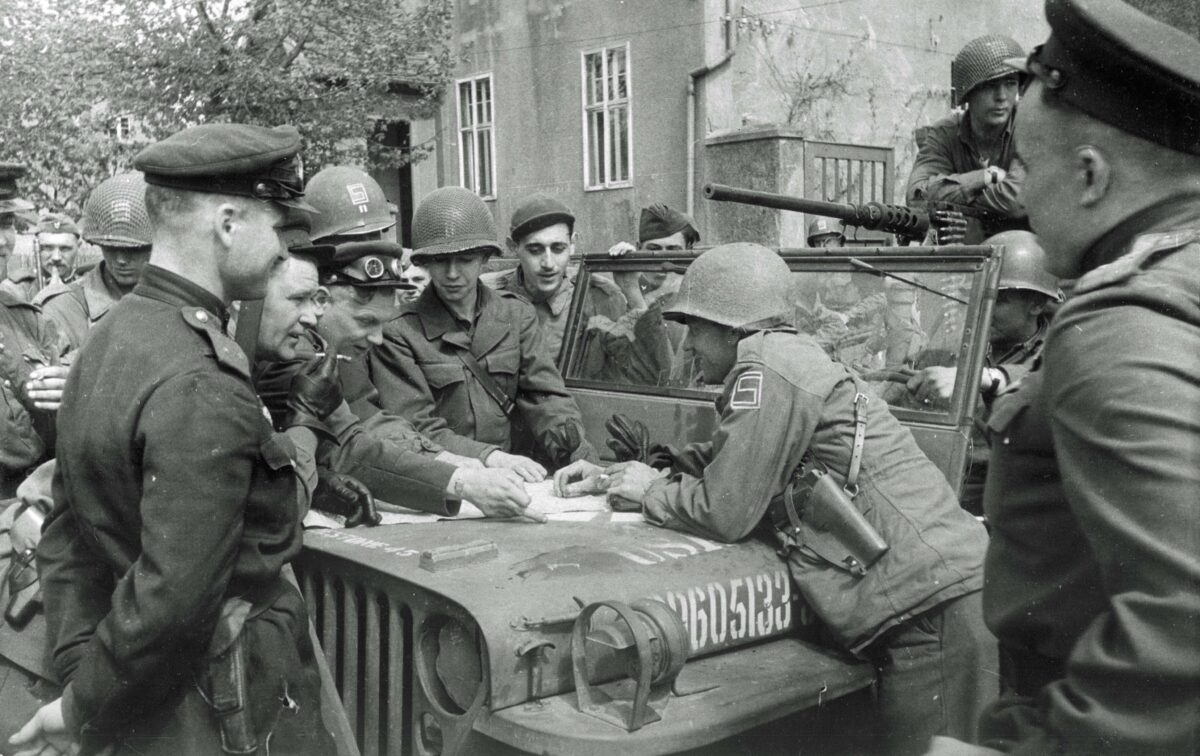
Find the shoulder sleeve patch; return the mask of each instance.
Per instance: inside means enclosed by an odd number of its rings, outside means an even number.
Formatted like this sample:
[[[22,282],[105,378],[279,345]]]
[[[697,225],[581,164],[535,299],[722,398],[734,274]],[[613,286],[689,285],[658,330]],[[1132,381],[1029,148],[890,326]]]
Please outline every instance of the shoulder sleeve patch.
[[[221,332],[219,319],[202,308],[188,306],[180,309],[185,322],[194,330],[201,334],[212,347],[214,357],[221,366],[243,377],[249,382],[251,375],[248,358],[236,342]]]
[[[744,373],[739,376],[730,395],[729,408],[734,409],[759,409],[761,405],[763,374],[761,370],[752,370]]]

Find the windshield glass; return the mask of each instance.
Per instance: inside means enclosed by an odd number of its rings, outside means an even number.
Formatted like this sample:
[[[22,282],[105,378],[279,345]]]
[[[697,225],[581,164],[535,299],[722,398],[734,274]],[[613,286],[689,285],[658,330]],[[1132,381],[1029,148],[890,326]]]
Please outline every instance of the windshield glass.
[[[866,255],[859,257],[791,259],[793,290],[792,323],[796,330],[813,338],[832,359],[849,366],[901,415],[909,411],[930,422],[948,421],[964,382],[956,379],[955,399],[947,402],[920,403],[906,385],[917,371],[939,367],[952,370],[965,361],[969,340],[964,341],[964,327],[971,315],[968,305],[983,273],[978,263],[937,264],[922,260],[903,261]],[[625,261],[619,266],[588,260],[588,275],[580,276],[578,283],[585,287],[582,312],[574,320],[564,374],[569,384],[710,400],[722,387],[704,383],[685,342],[687,327],[661,318],[677,290],[687,259],[663,264],[663,260]],[[602,291],[609,293],[607,315],[586,306]],[[618,289],[626,293],[617,312],[613,312],[611,291]]]

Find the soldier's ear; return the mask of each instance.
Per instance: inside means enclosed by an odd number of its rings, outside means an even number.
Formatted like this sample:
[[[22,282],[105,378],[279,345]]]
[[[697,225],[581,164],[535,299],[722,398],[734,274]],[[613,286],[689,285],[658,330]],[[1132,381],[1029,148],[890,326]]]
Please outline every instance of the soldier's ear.
[[[215,236],[219,239],[223,246],[230,247],[234,244],[234,235],[238,224],[242,222],[244,213],[238,206],[230,202],[223,202],[213,207],[210,218]]]
[[[1105,197],[1111,184],[1112,174],[1111,164],[1102,150],[1092,145],[1083,145],[1075,148],[1075,184],[1079,195],[1078,200],[1082,207],[1093,207]]]

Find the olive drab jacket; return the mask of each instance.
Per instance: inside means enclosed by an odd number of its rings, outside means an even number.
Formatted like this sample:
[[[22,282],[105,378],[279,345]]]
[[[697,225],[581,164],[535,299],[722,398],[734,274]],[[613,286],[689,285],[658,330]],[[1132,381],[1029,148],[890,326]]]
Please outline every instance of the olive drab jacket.
[[[1018,154],[1014,123],[1011,119],[1003,135],[998,155],[992,160],[982,153],[971,130],[969,116],[963,113],[949,115],[918,131],[918,154],[908,180],[906,196],[909,204],[942,201],[979,208],[1007,218],[1023,218],[1026,214],[1021,192],[1024,181],[1025,169]],[[988,166],[998,166],[1006,171],[1007,177],[996,186],[985,186],[982,175]]]
[[[205,698],[212,700],[211,666],[217,638],[241,639],[246,684],[241,687],[250,732],[260,747],[270,736],[272,752],[326,754],[335,749],[319,717],[320,684],[303,599],[295,587],[281,578],[281,569],[300,551],[303,496],[286,437],[275,433],[251,386],[248,358],[222,331],[225,310],[220,301],[194,283],[151,264],[133,293],[119,301],[94,329],[75,360],[57,418],[61,432],[53,488],[55,507],[48,517],[37,552],[55,672],[64,684],[63,710],[67,725],[88,753],[110,747],[118,753],[220,753],[221,740]],[[248,614],[231,616],[231,607],[248,605]],[[240,615],[245,626],[230,625]]]
[[[105,261],[101,262],[81,277],[67,284],[59,284],[46,287],[35,296],[34,302],[42,307],[44,316],[53,321],[69,341],[71,350],[80,348],[86,340],[90,330],[121,297],[121,293],[109,284],[104,277]]]
[[[44,319],[37,307],[0,290],[0,499],[14,496],[16,487],[30,470],[53,453],[55,439],[54,413],[38,411],[26,397],[24,387],[32,370],[41,365],[56,365],[65,345],[53,324]]]
[[[596,456],[584,436],[580,413],[544,345],[542,332],[532,306],[506,291],[494,291],[480,282],[474,321],[461,321],[446,308],[431,284],[409,311],[384,326],[384,344],[373,349],[369,359],[370,379],[378,391],[382,409],[411,420],[417,429],[452,453],[484,460],[494,451],[512,449],[513,419],[520,419],[544,449],[548,457],[569,461]],[[516,407],[512,418],[508,417],[460,357],[459,352],[469,352]]]
[[[782,493],[807,450],[826,467],[839,484],[846,480],[855,432],[855,399],[860,386],[846,367],[832,361],[813,338],[786,328],[756,333],[739,341],[737,360],[717,401],[720,422],[711,442],[689,445],[677,459],[671,476],[652,483],[643,500],[647,521],[730,543],[746,537],[761,522],[772,498]],[[861,578],[803,551],[791,550],[788,564],[801,595],[835,637],[850,651],[862,651],[890,627],[944,602],[980,590],[983,581],[982,558],[987,539],[983,527],[960,508],[945,477],[921,451],[909,431],[894,418],[882,400],[871,397],[867,404],[865,442],[855,504],[891,548]]]
[[[1200,201],[1192,198],[1162,204],[1129,220],[1089,250],[1074,296],[1062,306],[1050,326],[1041,366],[995,401],[989,423],[993,448],[983,505],[993,528],[986,561],[985,619],[1019,674],[1005,674],[1014,695],[1002,698],[982,723],[985,744],[1020,753],[1195,753],[1200,731],[1200,485]]]

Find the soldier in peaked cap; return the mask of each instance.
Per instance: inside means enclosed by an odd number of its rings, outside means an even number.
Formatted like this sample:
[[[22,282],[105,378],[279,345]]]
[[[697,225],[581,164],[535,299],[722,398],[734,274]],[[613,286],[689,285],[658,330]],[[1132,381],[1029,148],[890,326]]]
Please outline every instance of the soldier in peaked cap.
[[[907,200],[910,205],[923,206],[930,202],[947,202],[988,213],[993,217],[974,238],[976,242],[988,235],[1009,228],[1023,227],[1026,213],[1021,195],[1025,167],[1018,153],[1014,116],[1016,111],[1018,82],[1016,74],[1004,61],[1024,54],[1022,48],[1008,36],[989,34],[968,42],[956,56],[951,67],[954,107],[965,107],[965,112],[954,112],[917,132],[918,154],[908,181]]]
[[[260,298],[266,293],[268,274],[287,254],[277,230],[288,207],[303,205],[296,129],[218,124],[188,128],[143,150],[134,160],[147,182],[145,200],[153,231],[151,259],[136,287],[99,322],[76,358],[57,418],[61,436],[53,485],[55,503],[37,551],[55,669],[65,687],[63,697],[41,709],[15,740],[28,744],[62,736],[80,743],[84,752],[195,753],[264,752],[268,737],[273,752],[327,754],[335,748],[321,718],[319,678],[302,596],[280,573],[301,546],[300,517],[314,481],[297,476],[298,462],[312,454],[317,441],[311,430],[340,404],[334,355],[313,364],[289,389],[286,434],[276,434],[251,386],[249,359],[223,331],[231,300]],[[238,709],[209,706],[230,699],[244,702]]]
[[[529,482],[545,478],[546,467],[529,457],[513,452],[513,423],[524,422],[544,462],[555,467],[577,459],[595,457],[593,448],[584,437],[581,416],[548,352],[533,307],[513,294],[483,286],[478,277],[486,258],[500,252],[492,217],[483,201],[469,190],[450,186],[430,193],[420,203],[413,218],[414,263],[428,267],[432,283],[412,307],[384,328],[384,344],[371,352],[371,374],[384,408],[412,420],[417,428],[453,452],[478,459],[489,467],[512,468]]]
[[[74,350],[81,347],[91,329],[117,301],[134,289],[149,258],[151,241],[151,229],[144,198],[146,184],[140,173],[125,173],[106,179],[90,193],[84,205],[81,225],[83,239],[100,247],[102,261],[78,279],[68,284],[46,286],[34,300],[66,336]]]
[[[38,261],[41,266],[44,283],[42,290],[52,288],[57,291],[61,285],[69,283],[74,280],[76,272],[76,259],[79,249],[80,232],[74,221],[66,215],[57,213],[50,213],[43,216],[38,223],[36,236],[37,244]],[[40,305],[42,301],[38,297],[39,291],[34,297],[34,303]]]
[[[355,355],[382,341],[383,324],[397,315],[394,292],[406,282],[400,270],[403,248],[391,241],[373,240],[324,247],[331,253],[322,260],[311,251],[323,247],[293,246],[291,258],[273,274],[263,313],[254,383],[275,418],[282,418],[292,374],[305,362],[297,357],[297,349],[337,350],[344,355]],[[456,515],[462,498],[470,499],[488,516],[510,517],[520,513],[529,502],[518,476],[510,470],[491,470],[454,464],[451,459],[457,458],[415,431],[407,422],[381,411],[364,424],[344,401],[324,422],[316,462],[331,474],[352,476],[380,499],[447,516]],[[315,300],[327,292],[329,301],[318,307]]]
[[[1042,363],[995,402],[989,423],[993,449],[983,502],[993,529],[986,560],[985,617],[1001,645],[1003,683],[1007,692],[983,721],[983,744],[1020,753],[1196,753],[1200,740],[1200,551],[1196,526],[1200,487],[1200,303],[1197,284],[1200,246],[1200,39],[1163,21],[1196,24],[1194,4],[1159,4],[1145,14],[1118,0],[1047,0],[1045,8],[1052,36],[1018,64],[1028,78],[1018,123],[1029,160],[1025,189],[1031,224],[1044,245],[1052,274],[1079,278],[1073,296],[1057,311],[1047,334]]]

